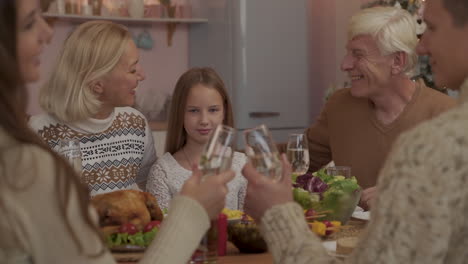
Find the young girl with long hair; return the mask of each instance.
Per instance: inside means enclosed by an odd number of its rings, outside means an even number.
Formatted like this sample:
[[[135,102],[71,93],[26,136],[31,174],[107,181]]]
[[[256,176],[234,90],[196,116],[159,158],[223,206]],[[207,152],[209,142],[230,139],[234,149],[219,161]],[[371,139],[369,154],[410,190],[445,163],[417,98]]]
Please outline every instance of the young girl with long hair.
[[[179,78],[174,91],[170,114],[165,148],[166,152],[153,166],[148,177],[147,191],[155,195],[161,208],[167,208],[171,199],[178,194],[183,184],[192,173],[191,167],[199,162],[204,146],[217,125],[224,124],[232,127],[234,123],[231,103],[228,96],[224,83],[218,74],[212,68],[192,68],[186,72]],[[243,207],[246,188],[246,181],[240,172],[246,161],[245,154],[234,152],[232,167],[236,174],[235,178],[228,184],[229,192],[226,199],[226,207],[233,210],[242,209]]]

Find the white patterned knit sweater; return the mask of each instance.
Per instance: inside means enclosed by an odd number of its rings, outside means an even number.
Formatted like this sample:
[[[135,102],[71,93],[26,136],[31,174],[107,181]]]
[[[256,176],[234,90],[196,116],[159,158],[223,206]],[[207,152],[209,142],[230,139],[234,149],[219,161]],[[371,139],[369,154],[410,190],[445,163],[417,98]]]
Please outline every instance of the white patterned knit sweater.
[[[156,154],[151,131],[145,118],[140,112],[130,107],[118,107],[106,120],[90,119],[70,124],[61,122],[52,115],[45,114],[32,117],[29,124],[48,144],[52,149],[59,151],[60,139],[71,138],[79,140],[82,157],[82,181],[88,185],[91,196],[98,194],[124,189],[144,189],[149,170],[156,159]]]
[[[148,181],[146,189],[156,197],[161,208],[168,208],[171,200],[173,198],[179,193],[184,183],[192,174],[192,172],[182,167],[174,158],[170,153],[165,153],[153,166],[148,177]],[[247,182],[241,173],[242,168],[246,162],[246,155],[235,151],[232,163],[232,170],[236,173],[235,178],[228,183],[228,189],[229,191],[226,198],[226,208],[233,210],[242,210],[243,208],[246,191]]]

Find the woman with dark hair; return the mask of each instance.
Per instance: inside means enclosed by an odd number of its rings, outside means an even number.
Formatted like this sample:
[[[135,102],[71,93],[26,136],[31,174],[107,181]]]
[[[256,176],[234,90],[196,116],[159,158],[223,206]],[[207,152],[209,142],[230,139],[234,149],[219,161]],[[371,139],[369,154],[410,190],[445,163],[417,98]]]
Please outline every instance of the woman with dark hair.
[[[27,102],[25,84],[37,81],[39,77],[40,55],[45,45],[51,39],[52,31],[42,17],[39,0],[1,0],[0,6],[0,86],[0,185],[0,233],[3,237],[0,241],[0,258],[2,263],[114,263],[113,258],[104,245],[98,233],[96,212],[89,206],[86,188],[80,182],[73,169],[61,158],[47,147],[41,140],[27,125],[25,110]],[[171,213],[164,222],[155,241],[149,247],[141,263],[183,263],[187,261],[209,226],[210,220],[216,216],[223,207],[227,190],[226,183],[235,176],[232,171],[211,178],[201,183],[199,171],[194,168],[194,174],[182,188],[181,195],[175,198],[171,207]]]

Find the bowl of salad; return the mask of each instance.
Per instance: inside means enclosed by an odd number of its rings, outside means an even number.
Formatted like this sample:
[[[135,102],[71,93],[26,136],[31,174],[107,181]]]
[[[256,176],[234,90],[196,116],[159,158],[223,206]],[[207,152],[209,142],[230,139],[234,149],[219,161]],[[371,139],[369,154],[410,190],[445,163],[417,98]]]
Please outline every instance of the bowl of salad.
[[[344,224],[348,221],[355,209],[360,199],[361,193],[361,189],[355,177],[335,176],[327,175],[325,168],[313,173],[301,175],[293,178],[293,192],[294,200],[302,206],[304,210],[314,209],[315,211],[326,212],[319,220],[338,221]]]

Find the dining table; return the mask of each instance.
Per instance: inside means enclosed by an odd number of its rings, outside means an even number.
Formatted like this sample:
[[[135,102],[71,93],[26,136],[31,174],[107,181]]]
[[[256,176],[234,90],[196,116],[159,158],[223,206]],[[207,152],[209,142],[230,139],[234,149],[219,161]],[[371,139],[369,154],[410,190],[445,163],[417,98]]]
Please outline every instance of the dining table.
[[[273,259],[271,254],[267,253],[253,254],[244,254],[240,253],[237,249],[232,243],[228,242],[227,245],[226,256],[218,256],[217,263],[220,264],[235,264],[239,263],[246,264],[269,264],[273,263]],[[119,264],[134,264],[142,257],[142,253],[113,253],[114,256]]]
[[[249,254],[241,253],[231,242],[227,242],[226,255],[224,256],[218,256],[217,264],[273,264],[273,259],[271,254],[267,252],[265,253]],[[367,225],[367,221],[351,218],[344,227],[340,231],[330,235],[323,239],[325,243],[325,241],[335,241],[340,238],[347,237],[359,236]],[[113,253],[114,256],[119,264],[134,264],[141,258],[143,253]],[[329,252],[333,255],[335,253]]]

